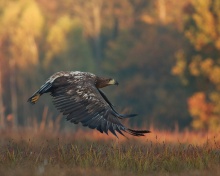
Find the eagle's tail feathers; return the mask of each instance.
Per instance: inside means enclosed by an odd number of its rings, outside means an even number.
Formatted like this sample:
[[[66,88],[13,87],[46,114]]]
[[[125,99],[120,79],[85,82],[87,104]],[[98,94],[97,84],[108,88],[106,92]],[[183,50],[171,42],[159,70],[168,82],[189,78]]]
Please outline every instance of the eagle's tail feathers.
[[[35,104],[38,100],[40,96],[44,93],[48,92],[49,90],[52,86],[53,85],[49,82],[46,82],[45,84],[41,86],[39,90],[34,93],[28,100],[28,102],[33,103],[31,104]]]

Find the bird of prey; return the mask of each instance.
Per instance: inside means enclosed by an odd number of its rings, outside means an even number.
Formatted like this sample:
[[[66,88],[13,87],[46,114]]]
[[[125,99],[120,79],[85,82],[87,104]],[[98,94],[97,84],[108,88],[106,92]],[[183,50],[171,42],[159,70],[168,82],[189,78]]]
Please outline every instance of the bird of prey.
[[[117,136],[116,132],[124,136],[123,132],[129,133],[130,135],[137,136],[144,136],[145,133],[151,132],[147,130],[135,130],[125,127],[120,121],[120,119],[133,117],[137,114],[119,114],[114,108],[112,104],[104,93],[100,88],[102,88],[111,85],[118,85],[117,81],[111,78],[100,77],[88,72],[72,71],[62,71],[54,74],[28,99],[28,102],[35,104],[41,95],[45,93],[49,93],[53,98],[53,102],[57,109],[64,115],[65,115],[67,120],[75,124],[81,122],[83,126],[87,126],[92,129],[96,129],[102,133],[105,132],[107,135],[109,130],[113,135]]]

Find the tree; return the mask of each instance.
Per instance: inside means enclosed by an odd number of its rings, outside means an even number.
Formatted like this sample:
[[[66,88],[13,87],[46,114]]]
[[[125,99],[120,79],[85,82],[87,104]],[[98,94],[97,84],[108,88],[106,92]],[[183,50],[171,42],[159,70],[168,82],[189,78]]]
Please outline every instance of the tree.
[[[0,129],[4,129],[5,125],[5,115],[4,112],[5,114],[4,110],[5,112],[4,108],[3,97],[3,91],[2,82],[3,84],[2,77],[2,70],[1,72],[2,68],[0,68]],[[1,61],[0,64],[1,65],[2,65]]]
[[[192,126],[197,129],[208,129],[215,130],[219,128],[220,120],[220,78],[219,79],[220,71],[220,60],[219,56],[220,50],[220,4],[219,0],[195,0],[188,4],[185,8],[186,15],[185,16],[185,27],[184,32],[186,37],[191,44],[193,49],[183,52],[179,52],[177,64],[173,69],[173,73],[181,77],[185,77],[185,83],[189,85],[193,88],[194,94],[190,97],[188,101],[189,111],[193,119]]]
[[[2,8],[0,23],[5,28],[0,28],[0,40],[2,44],[0,49],[5,52],[2,56],[7,62],[9,67],[8,68],[9,72],[8,73],[10,82],[11,104],[11,110],[13,117],[14,127],[18,126],[17,125],[18,103],[18,98],[17,97],[19,88],[18,83],[19,75],[17,74],[19,70],[23,71],[26,69],[30,69],[31,65],[37,64],[38,60],[38,56],[37,37],[39,37],[43,23],[43,18],[39,9],[37,5],[34,1],[22,0],[18,1],[7,1]]]

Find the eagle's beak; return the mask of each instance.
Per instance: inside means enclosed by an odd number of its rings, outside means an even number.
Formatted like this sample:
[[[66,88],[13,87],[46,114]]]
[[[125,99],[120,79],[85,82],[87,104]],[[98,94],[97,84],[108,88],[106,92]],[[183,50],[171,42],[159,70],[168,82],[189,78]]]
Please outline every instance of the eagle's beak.
[[[110,80],[108,84],[111,85],[119,85],[119,84],[116,80],[112,79],[113,80]]]

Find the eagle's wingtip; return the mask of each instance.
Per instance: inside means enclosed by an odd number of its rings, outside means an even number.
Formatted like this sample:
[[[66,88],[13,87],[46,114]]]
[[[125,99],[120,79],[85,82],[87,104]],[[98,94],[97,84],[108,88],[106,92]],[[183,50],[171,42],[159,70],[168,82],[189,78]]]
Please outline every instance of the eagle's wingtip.
[[[39,92],[38,94],[32,96],[26,101],[29,102],[32,104],[35,104],[38,100],[40,96]]]

